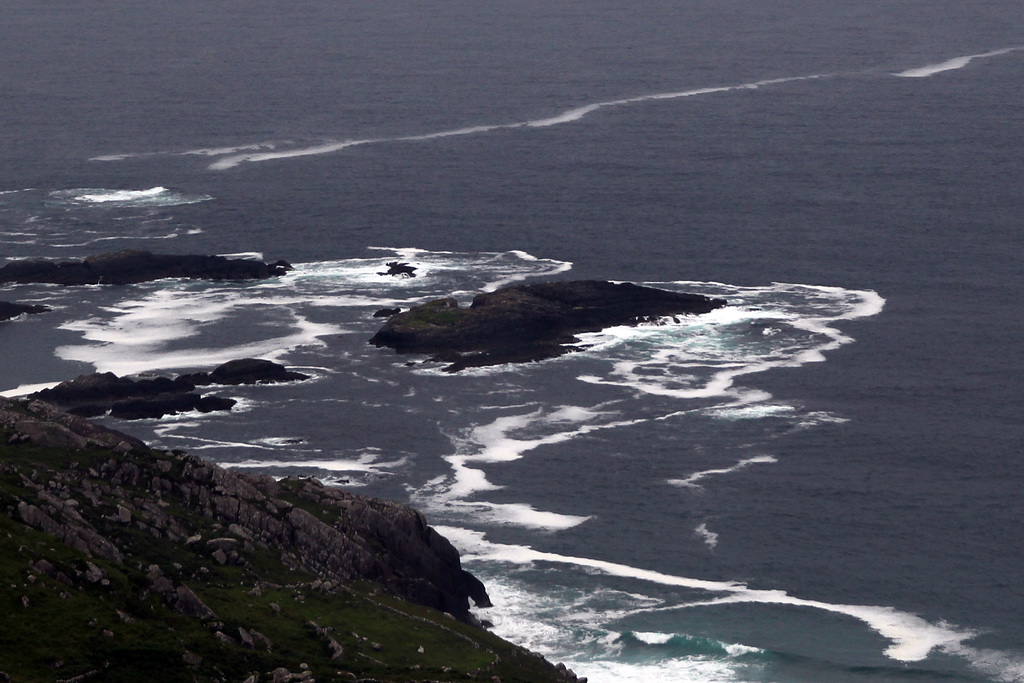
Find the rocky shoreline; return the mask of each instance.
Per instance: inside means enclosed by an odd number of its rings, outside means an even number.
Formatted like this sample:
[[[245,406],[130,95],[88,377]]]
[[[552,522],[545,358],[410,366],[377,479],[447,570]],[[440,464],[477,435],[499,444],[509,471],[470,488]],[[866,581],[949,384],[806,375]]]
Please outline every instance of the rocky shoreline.
[[[305,381],[308,377],[265,359],[234,360],[209,372],[128,378],[106,373],[84,375],[21,400],[0,399],[0,581],[12,587],[6,598],[18,612],[0,659],[0,680],[40,679],[59,669],[61,681],[150,677],[158,660],[168,680],[238,681],[289,680],[435,681],[472,680],[531,683],[584,680],[486,632],[469,608],[491,606],[485,586],[462,568],[458,552],[416,510],[394,502],[363,497],[313,480],[231,472],[182,451],[156,451],[132,436],[88,422],[84,417],[155,418],[180,412],[230,409],[234,400],[200,392],[203,386]],[[572,352],[580,334],[672,316],[704,314],[727,304],[722,300],[623,283],[571,281],[512,286],[477,295],[468,308],[447,297],[406,310],[381,310],[376,316],[389,318],[369,342],[402,353],[427,354],[451,373],[470,367],[540,360]],[[63,285],[124,285],[164,278],[247,280],[282,276],[290,265],[211,256],[169,256],[125,250],[75,262],[15,261],[0,268],[0,283],[39,283]],[[45,311],[45,306],[0,303],[0,320]],[[50,623],[67,609],[82,615],[72,636]],[[390,261],[381,277],[415,277],[415,265]],[[446,643],[432,659],[423,644],[409,653],[409,642]],[[57,640],[39,642],[38,633],[53,633]],[[434,619],[441,612],[453,618],[449,625]],[[437,611],[418,613],[405,603]]]
[[[56,680],[125,679],[134,671],[147,671],[147,680],[261,681],[319,680],[409,681],[427,680],[575,681],[576,675],[486,633],[469,611],[471,602],[483,608],[491,604],[483,584],[462,568],[458,553],[416,510],[394,502],[363,497],[307,479],[284,479],[231,472],[186,453],[154,450],[136,438],[63,412],[43,401],[0,399],[0,574],[5,584],[7,649],[0,654],[4,680],[36,680],[44,670]],[[448,625],[386,596],[452,615]],[[151,679],[153,662],[132,659],[140,647],[168,670]],[[30,638],[29,652],[18,648],[20,638]],[[48,621],[66,613],[60,625]],[[442,653],[427,656],[427,645]]]

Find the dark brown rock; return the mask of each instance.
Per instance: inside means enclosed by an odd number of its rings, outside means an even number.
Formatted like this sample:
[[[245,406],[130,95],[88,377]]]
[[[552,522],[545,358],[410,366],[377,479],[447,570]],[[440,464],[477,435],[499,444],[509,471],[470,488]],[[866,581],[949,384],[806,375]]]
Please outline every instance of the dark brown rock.
[[[218,367],[209,373],[209,378],[213,384],[233,385],[298,381],[309,379],[308,375],[288,370],[283,366],[268,360],[247,358],[229,361]]]
[[[379,347],[390,347],[401,353],[432,353],[435,360],[452,363],[446,370],[454,372],[468,367],[537,360],[559,356],[574,349],[566,344],[578,342],[576,334],[599,331],[608,327],[634,324],[652,318],[685,314],[702,314],[726,305],[725,301],[700,295],[674,292],[631,284],[596,281],[571,281],[507,287],[494,292],[478,294],[467,309],[451,298],[432,301],[391,317],[369,342]]]
[[[64,285],[90,285],[101,284],[118,285],[131,284],[167,278],[188,278],[218,280],[236,280],[265,279],[281,275],[292,268],[283,260],[272,264],[246,259],[230,259],[219,256],[187,255],[165,255],[137,250],[126,250],[118,252],[91,256],[80,262],[21,261],[11,262],[0,269],[0,283],[44,283]]]
[[[36,314],[50,311],[49,307],[41,305],[31,305],[0,301],[0,321],[7,320],[25,314]]]

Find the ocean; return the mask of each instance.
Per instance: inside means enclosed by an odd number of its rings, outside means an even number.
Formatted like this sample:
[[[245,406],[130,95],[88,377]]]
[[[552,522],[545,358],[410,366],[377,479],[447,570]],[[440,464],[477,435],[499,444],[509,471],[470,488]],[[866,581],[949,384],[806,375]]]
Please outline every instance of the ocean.
[[[607,0],[349,4],[325,0],[44,3],[8,0],[0,10],[0,259],[73,259],[123,249],[287,259],[295,269],[279,279],[243,284],[169,280],[124,287],[3,286],[0,299],[47,304],[52,312],[0,323],[0,392],[14,396],[89,372],[181,374],[242,357],[270,358],[313,376],[303,383],[224,388],[216,393],[240,401],[233,411],[110,424],[166,448],[182,448],[226,467],[308,477],[413,504],[461,550],[465,566],[486,582],[495,607],[476,611],[499,634],[599,682],[669,682],[1024,681],[1024,314],[1024,154],[1024,6],[1005,0],[812,3],[808,0],[613,3]],[[369,346],[378,310],[452,295],[463,302],[507,283],[606,278],[722,297],[731,305],[710,314],[584,334],[577,352],[556,359],[447,374],[438,363]],[[417,266],[414,279],[379,275],[392,259]]]

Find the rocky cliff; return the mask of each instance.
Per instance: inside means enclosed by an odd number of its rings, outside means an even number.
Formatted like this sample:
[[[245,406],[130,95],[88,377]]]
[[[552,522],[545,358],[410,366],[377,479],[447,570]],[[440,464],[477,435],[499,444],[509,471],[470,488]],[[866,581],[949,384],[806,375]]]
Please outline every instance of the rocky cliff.
[[[307,479],[276,480],[265,475],[237,474],[185,453],[154,450],[135,438],[62,412],[46,402],[0,400],[0,577],[6,616],[0,627],[0,671],[14,680],[314,680],[450,680],[470,678],[534,681],[575,680],[574,676],[479,629],[468,607],[490,605],[484,586],[461,567],[458,552],[413,509],[397,503],[363,497]]]

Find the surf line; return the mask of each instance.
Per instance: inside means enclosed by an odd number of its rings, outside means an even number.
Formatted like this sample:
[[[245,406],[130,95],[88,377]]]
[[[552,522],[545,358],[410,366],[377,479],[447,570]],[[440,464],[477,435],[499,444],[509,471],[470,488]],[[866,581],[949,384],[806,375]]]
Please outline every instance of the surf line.
[[[782,605],[810,608],[843,615],[860,621],[891,642],[884,655],[903,662],[922,661],[934,650],[961,656],[969,656],[970,651],[963,643],[979,635],[976,631],[955,628],[943,622],[934,624],[916,615],[885,606],[837,604],[794,597],[781,590],[751,588],[741,582],[704,580],[671,575],[612,562],[576,556],[569,556],[536,550],[527,546],[508,545],[487,541],[483,532],[440,526],[436,530],[453,542],[461,550],[463,562],[480,561],[526,565],[547,562],[576,566],[610,576],[630,578],[662,585],[720,594],[719,597],[667,606],[637,609],[635,613],[678,610],[718,605],[748,603]]]

